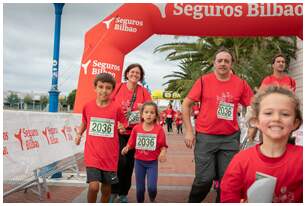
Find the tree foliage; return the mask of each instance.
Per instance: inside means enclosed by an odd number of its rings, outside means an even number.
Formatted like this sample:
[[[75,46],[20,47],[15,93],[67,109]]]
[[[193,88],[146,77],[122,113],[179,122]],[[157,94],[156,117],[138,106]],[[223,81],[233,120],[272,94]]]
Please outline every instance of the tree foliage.
[[[178,91],[184,98],[186,96],[194,83],[201,75],[213,71],[213,60],[215,52],[221,47],[226,47],[231,51],[234,57],[235,61],[233,65],[233,70],[235,74],[246,80],[252,88],[259,86],[263,78],[271,73],[271,60],[274,55],[278,53],[283,53],[287,58],[288,66],[291,58],[295,58],[296,46],[296,37],[260,37],[238,38],[216,37],[199,37],[196,42],[186,43],[184,42],[164,44],[157,47],[154,52],[169,52],[165,59],[169,61],[174,61],[178,62],[178,71],[173,71],[172,74],[164,76],[165,79],[169,79],[163,84],[168,86],[166,90]]]
[[[10,92],[10,93],[7,98],[7,102],[11,105],[9,106],[13,106],[19,103],[20,99],[16,93]]]
[[[67,104],[71,107],[69,108],[73,109],[75,100],[76,93],[76,89],[75,89],[73,90],[69,93],[69,94],[67,98]]]
[[[28,93],[23,99],[24,103],[29,104],[27,105],[33,104],[33,99]]]

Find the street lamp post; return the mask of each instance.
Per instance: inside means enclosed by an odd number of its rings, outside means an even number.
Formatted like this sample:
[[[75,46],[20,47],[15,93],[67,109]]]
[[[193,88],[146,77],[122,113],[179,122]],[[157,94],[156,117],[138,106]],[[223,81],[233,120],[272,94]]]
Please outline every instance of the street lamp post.
[[[64,3],[54,3],[55,13],[55,21],[54,42],[53,58],[52,69],[52,82],[51,89],[49,92],[49,112],[58,112],[58,99],[59,95],[58,86],[58,71],[59,59],[60,39],[61,20],[61,16],[64,5]],[[58,178],[62,177],[62,173],[58,172],[51,177],[54,178]],[[56,167],[56,163],[49,165],[52,169],[52,167]]]
[[[60,92],[58,90],[58,73],[59,57],[60,39],[61,19],[62,10],[64,6],[64,3],[54,3],[55,11],[55,23],[54,42],[53,58],[52,73],[52,82],[51,89],[49,92],[49,112],[58,112],[58,97]]]

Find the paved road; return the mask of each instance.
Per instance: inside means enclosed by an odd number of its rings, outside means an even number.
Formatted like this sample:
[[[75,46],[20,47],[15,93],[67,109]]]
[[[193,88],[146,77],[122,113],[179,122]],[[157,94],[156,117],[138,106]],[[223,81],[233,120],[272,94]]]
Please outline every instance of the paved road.
[[[183,203],[187,202],[189,192],[194,177],[194,173],[193,150],[187,149],[184,144],[183,135],[178,135],[174,133],[167,134],[167,140],[169,148],[167,154],[167,161],[164,163],[159,163],[158,192],[156,202],[163,203]],[[4,202],[67,202],[84,203],[86,202],[87,188],[84,175],[83,178],[73,181],[73,177],[69,179],[65,178],[57,181],[52,181],[48,184],[50,195],[50,199],[44,197],[44,200],[40,201],[37,196],[29,190],[25,193],[21,191],[8,196],[3,199]],[[128,197],[130,203],[136,202],[135,185],[135,179],[133,175],[132,187],[129,193]],[[204,202],[212,202],[212,200],[215,196],[215,192],[211,192]],[[79,166],[82,174],[85,174],[84,166],[81,161]],[[8,185],[4,185],[4,191],[10,186]],[[145,202],[149,200],[147,194]]]

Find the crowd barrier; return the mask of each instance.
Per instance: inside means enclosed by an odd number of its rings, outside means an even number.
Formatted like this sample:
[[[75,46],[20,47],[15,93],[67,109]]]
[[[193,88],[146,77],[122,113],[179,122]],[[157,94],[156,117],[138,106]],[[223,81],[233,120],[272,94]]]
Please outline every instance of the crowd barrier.
[[[79,146],[75,145],[74,140],[78,128],[81,122],[81,114],[61,113],[33,112],[23,111],[12,111],[4,110],[3,115],[3,183],[18,185],[8,191],[4,192],[4,197],[17,191],[26,190],[31,187],[37,186],[37,190],[32,190],[42,198],[42,190],[48,193],[48,189],[46,183],[46,178],[60,171],[71,169],[78,173],[77,161],[82,158],[84,149],[84,138]]]

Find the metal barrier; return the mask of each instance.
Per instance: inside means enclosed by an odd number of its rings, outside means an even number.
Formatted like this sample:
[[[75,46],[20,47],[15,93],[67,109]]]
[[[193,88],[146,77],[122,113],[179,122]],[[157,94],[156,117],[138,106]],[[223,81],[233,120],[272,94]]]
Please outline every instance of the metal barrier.
[[[33,172],[33,176],[30,177],[21,181],[19,180],[14,180],[4,181],[4,183],[11,184],[21,182],[21,184],[3,193],[3,197],[5,197],[14,193],[17,192],[24,190],[25,194],[29,189],[40,198],[39,199],[39,200],[43,200],[45,195],[46,199],[51,199],[51,195],[48,188],[47,182],[47,178],[51,177],[54,173],[62,172],[67,170],[71,170],[77,175],[75,176],[79,176],[79,169],[77,163],[79,160],[83,159],[83,152],[82,154],[78,154],[67,158],[57,162],[54,162],[57,164],[51,163],[55,166],[51,167],[47,166],[37,169],[36,168]]]

